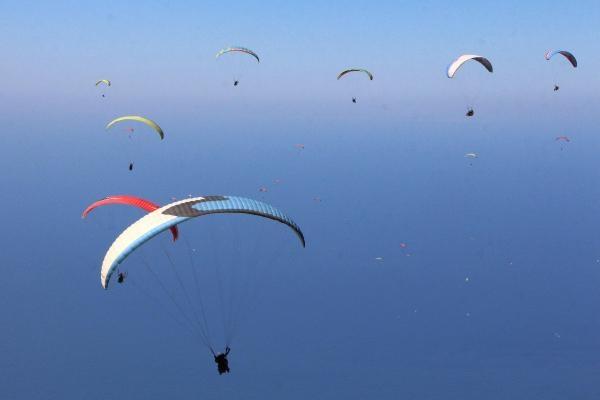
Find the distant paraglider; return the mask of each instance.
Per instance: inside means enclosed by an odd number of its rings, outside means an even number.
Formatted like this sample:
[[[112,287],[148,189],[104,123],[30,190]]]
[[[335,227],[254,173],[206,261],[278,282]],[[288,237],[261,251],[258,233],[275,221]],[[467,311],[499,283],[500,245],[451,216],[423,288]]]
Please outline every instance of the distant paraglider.
[[[373,74],[369,71],[365,69],[361,68],[352,68],[344,70],[338,74],[337,79],[338,80],[350,73],[364,73],[369,79],[371,81],[374,79]],[[356,104],[357,100],[356,96],[352,96],[352,103]]]
[[[258,55],[253,51],[247,48],[236,46],[232,46],[225,48],[221,49],[216,55],[217,59],[225,54],[232,53],[237,53],[246,54],[254,58],[260,64],[260,59]],[[240,80],[238,76],[241,72],[237,71],[233,81],[233,87],[239,86]]]
[[[472,161],[468,163],[471,167],[473,165],[472,160],[479,158],[479,155],[477,153],[471,152],[472,153],[467,153],[463,156],[466,158]]]
[[[164,133],[161,127],[153,121],[147,118],[140,116],[129,115],[127,116],[123,116],[115,119],[111,121],[106,125],[105,129],[111,129],[114,125],[124,121],[133,121],[140,122],[150,127],[156,131],[162,141],[164,138]],[[129,171],[132,171],[134,167],[134,163],[130,161],[128,168]],[[133,132],[133,128],[129,128],[129,133],[128,135],[131,140],[131,133]]]
[[[563,151],[563,143],[570,143],[571,141],[571,139],[567,136],[563,135],[561,136],[557,136],[555,139],[555,141],[561,143],[560,150]]]
[[[552,52],[551,50],[546,52],[544,56],[546,60],[550,61],[554,56],[558,54],[562,56],[571,64],[573,68],[577,68],[578,64],[577,60],[573,54],[571,52],[563,50],[553,51]],[[559,85],[555,83],[554,86],[554,92],[556,92],[560,89]]]
[[[493,73],[493,67],[490,61],[486,58],[478,55],[467,54],[465,55],[461,55],[450,64],[447,69],[447,77],[451,79],[454,78],[458,70],[466,63],[470,61],[475,61],[482,65],[488,72]],[[473,117],[475,113],[473,107],[469,107],[466,113],[466,117]]]
[[[564,136],[565,135],[561,136],[557,136],[555,139],[556,142],[566,143],[570,143],[571,141],[571,140],[568,136]],[[563,146],[561,143],[561,148],[560,146],[561,151],[563,150]]]
[[[106,79],[104,79],[97,81],[95,84],[96,87],[102,84],[103,84],[108,87],[112,86],[111,85],[111,81]],[[104,93],[103,93],[101,95],[104,99],[105,95]]]

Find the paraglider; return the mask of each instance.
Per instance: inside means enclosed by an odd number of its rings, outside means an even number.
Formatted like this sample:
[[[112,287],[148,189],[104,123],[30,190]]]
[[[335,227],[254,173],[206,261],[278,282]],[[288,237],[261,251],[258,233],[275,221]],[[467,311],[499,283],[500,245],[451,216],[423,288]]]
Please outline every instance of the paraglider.
[[[101,284],[103,288],[107,289],[111,277],[117,267],[134,251],[142,245],[160,233],[190,219],[211,214],[231,213],[236,214],[248,214],[270,219],[286,225],[298,236],[303,247],[305,243],[304,235],[296,223],[280,211],[268,204],[255,200],[239,197],[218,195],[192,198],[171,203],[151,212],[131,225],[118,236],[107,251],[101,266]]]
[[[466,158],[472,160],[477,159],[479,157],[477,153],[467,153],[463,156]],[[469,164],[471,166],[473,165],[471,161]]]
[[[546,52],[544,56],[547,61],[550,61],[554,56],[558,54],[562,56],[571,64],[573,68],[577,68],[578,64],[577,60],[573,54],[571,52],[563,50],[553,51],[551,50]],[[555,83],[554,86],[554,92],[556,92],[560,89],[559,85]]]
[[[571,141],[569,137],[567,136],[559,136],[555,138],[556,143],[557,142],[562,142],[569,143]],[[563,146],[561,144],[561,151],[563,150]]]
[[[103,84],[108,87],[112,86],[110,81],[106,79],[104,79],[97,81],[95,84],[95,86],[100,86],[98,85]],[[101,95],[104,99],[105,95],[104,93],[103,93]]]
[[[112,196],[108,196],[89,205],[83,212],[81,217],[86,218],[90,212],[99,207],[109,205],[117,204],[134,206],[148,212],[156,211],[159,207],[158,205],[150,201],[136,196],[126,195],[114,195]],[[173,225],[170,229],[174,242],[178,239],[179,236],[178,227]]]
[[[493,67],[491,63],[487,58],[477,55],[466,54],[460,56],[449,65],[447,69],[447,77],[451,79],[454,78],[458,70],[467,62],[471,61],[475,61],[482,65],[488,72],[493,73]],[[470,117],[474,116],[474,111],[473,107],[469,107],[466,113],[466,117]]]
[[[225,350],[225,352],[214,355],[214,360],[217,365],[218,370],[220,376],[224,373],[228,373],[231,371],[230,370],[227,357],[229,354],[231,349],[227,346]]]
[[[258,55],[253,51],[244,47],[232,46],[233,47],[228,47],[220,50],[216,55],[217,60],[223,55],[229,53],[237,53],[246,54],[254,58],[260,64],[260,59]],[[240,81],[237,76],[233,79],[233,86],[235,87],[239,85]],[[239,71],[235,73],[236,76],[240,74]]]
[[[107,124],[105,129],[111,129],[114,125],[124,121],[133,121],[140,122],[150,127],[157,132],[157,133],[162,141],[164,138],[164,133],[161,127],[153,121],[145,117],[132,115],[125,116],[119,117],[111,121]],[[130,162],[128,167],[129,171],[133,171],[134,163]],[[131,138],[131,132],[133,132],[133,128],[130,128],[129,138]]]
[[[272,220],[287,226],[295,233],[304,248],[305,244],[304,235],[296,223],[290,218],[274,207],[264,202],[246,198],[230,196],[203,196],[173,202],[151,212],[136,221],[123,231],[114,241],[106,253],[100,271],[101,284],[104,289],[108,288],[111,275],[115,274],[117,282],[121,281],[120,273],[121,265],[128,256],[139,249],[142,245],[161,233],[168,229],[173,228],[186,221],[211,214],[246,214]],[[181,314],[180,324],[198,337],[211,352],[217,365],[220,374],[230,372],[227,357],[230,351],[229,347],[232,337],[232,326],[228,324],[223,328],[226,339],[225,352],[217,354],[213,349],[209,336],[204,308],[200,307],[201,318],[194,310],[189,316],[177,299],[169,295],[170,290],[164,287],[160,275],[152,273],[158,280],[160,286]],[[180,288],[188,299],[188,305],[193,308],[193,306],[183,282],[177,274],[171,257],[167,255],[170,264],[180,283]],[[192,268],[195,249],[188,245],[188,250]],[[198,282],[195,272],[192,272],[196,286]],[[267,246],[272,250],[274,242],[270,241]],[[200,290],[198,286],[195,292],[200,296]],[[150,270],[150,266],[144,261],[144,265]],[[231,314],[226,318],[235,318]],[[219,293],[222,294],[222,290],[219,286]],[[216,272],[221,269],[217,267]]]
[[[371,81],[374,79],[373,74],[369,71],[365,69],[359,68],[350,68],[352,69],[348,69],[344,70],[338,74],[337,79],[338,80],[350,73],[364,73],[369,79]],[[356,104],[357,100],[356,96],[352,96],[352,103]]]

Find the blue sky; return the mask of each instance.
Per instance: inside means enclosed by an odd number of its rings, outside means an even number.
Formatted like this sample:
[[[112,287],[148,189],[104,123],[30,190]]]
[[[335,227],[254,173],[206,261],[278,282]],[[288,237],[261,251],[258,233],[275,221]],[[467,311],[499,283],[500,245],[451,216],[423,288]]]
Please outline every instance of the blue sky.
[[[102,2],[0,2],[0,122],[4,131],[0,152],[0,216],[7,226],[0,233],[3,278],[0,287],[0,397],[9,399],[206,398],[290,399],[439,398],[477,399],[596,398],[600,342],[600,250],[598,205],[600,201],[597,128],[600,6],[595,2],[356,2]],[[82,222],[79,214],[91,201],[117,193],[135,194],[163,203],[192,194],[230,194],[264,199],[291,215],[306,233],[307,249],[301,249],[286,229],[248,219],[218,218],[182,225],[182,236],[200,250],[198,262],[213,266],[221,253],[231,258],[219,261],[234,272],[247,265],[272,264],[254,276],[260,294],[246,311],[231,354],[232,375],[219,377],[207,350],[138,292],[134,284],[156,289],[142,264],[145,256],[162,275],[166,250],[183,265],[188,254],[181,243],[174,248],[167,235],[146,245],[141,256],[126,261],[132,284],[102,291],[97,273],[104,253],[116,235],[142,214],[125,207],[106,207]],[[247,46],[261,55],[261,65],[249,64],[238,88],[214,53],[228,45]],[[138,126],[132,142],[121,131],[105,132],[105,123],[121,114],[143,114],[157,121],[165,131],[165,141]],[[456,80],[446,79],[445,68],[452,59],[466,51],[486,55],[496,67],[491,75],[475,64],[466,66]],[[375,80],[336,81],[336,73],[348,66],[363,66],[374,72]],[[576,71],[560,60],[544,61],[545,50],[569,48],[580,60]],[[205,269],[205,293],[216,303],[216,279]],[[226,236],[235,231],[241,248],[232,252]],[[475,102],[476,114],[472,121],[463,117],[469,102]],[[93,84],[103,77],[114,83],[104,91]],[[569,135],[571,143],[555,143],[558,135]],[[472,162],[462,157],[469,151],[481,156]],[[358,92],[358,104],[349,101]]]

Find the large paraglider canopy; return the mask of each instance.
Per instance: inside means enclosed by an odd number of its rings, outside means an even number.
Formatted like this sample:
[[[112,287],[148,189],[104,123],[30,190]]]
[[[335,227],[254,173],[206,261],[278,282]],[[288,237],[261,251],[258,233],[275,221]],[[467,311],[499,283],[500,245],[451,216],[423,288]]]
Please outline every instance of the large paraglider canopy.
[[[258,61],[256,62],[260,62],[260,59],[258,55],[253,51],[249,49],[243,47],[231,46],[233,47],[228,47],[220,50],[216,55],[216,58],[218,58],[224,54],[232,52],[239,52],[247,54],[253,57]]]
[[[115,119],[109,122],[106,127],[107,130],[116,124],[123,121],[135,121],[143,123],[152,128],[157,132],[161,139],[164,139],[164,133],[160,126],[153,121],[147,118],[141,116],[127,115],[128,116],[123,116]]]
[[[563,50],[559,50],[555,51],[549,51],[545,53],[545,58],[546,60],[550,60],[554,55],[559,54],[565,57],[571,64],[574,68],[577,68],[578,63],[575,57],[571,52]]]
[[[97,86],[103,83],[104,84],[108,86],[111,86],[111,81],[107,79],[103,79],[98,81],[95,83],[95,86]]]
[[[101,269],[101,283],[103,288],[107,288],[111,276],[115,270],[129,255],[143,244],[160,233],[190,219],[210,214],[229,213],[236,213],[249,214],[271,219],[289,226],[296,234],[300,240],[302,245],[305,246],[304,235],[296,223],[280,211],[269,204],[246,198],[230,196],[207,196],[187,199],[168,204],[146,215],[128,227],[112,244],[105,255]]]
[[[99,207],[107,205],[120,204],[133,206],[149,212],[157,210],[160,206],[150,201],[139,197],[128,195],[114,195],[112,196],[108,196],[89,205],[82,213],[82,218],[86,218],[90,212]],[[170,229],[173,237],[173,241],[177,240],[179,235],[177,226],[172,226]]]
[[[373,80],[373,78],[374,78],[372,73],[365,69],[359,68],[350,68],[352,69],[348,69],[344,70],[338,74],[337,78],[338,80],[344,76],[350,73],[357,72],[365,73],[369,78],[369,80]]]
[[[487,58],[477,55],[461,55],[448,66],[447,73],[448,78],[453,78],[460,67],[467,62],[473,60],[478,62],[482,65],[491,73],[493,72],[493,67],[491,63]]]

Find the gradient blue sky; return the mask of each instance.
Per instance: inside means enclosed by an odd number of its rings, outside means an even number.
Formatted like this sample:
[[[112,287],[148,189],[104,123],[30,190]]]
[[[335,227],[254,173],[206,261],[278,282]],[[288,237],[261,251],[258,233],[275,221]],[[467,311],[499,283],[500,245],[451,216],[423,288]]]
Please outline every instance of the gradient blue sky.
[[[161,399],[165,398],[270,399],[455,399],[594,399],[600,397],[600,291],[598,125],[600,74],[600,4],[591,1],[419,2],[127,2],[4,2],[0,2],[0,123],[4,132],[0,149],[0,217],[7,227],[0,234],[3,278],[0,287],[0,399]],[[115,193],[135,193],[161,203],[190,194],[231,194],[262,198],[289,213],[304,228],[308,246],[299,250],[291,234],[271,224],[222,222],[254,239],[275,243],[284,249],[260,280],[261,293],[233,345],[231,376],[219,377],[207,351],[127,285],[103,292],[97,275],[101,258],[114,237],[141,213],[122,207],[106,208],[82,222],[80,212],[90,201]],[[261,65],[253,65],[235,90],[214,53],[230,44],[250,47],[261,55]],[[114,116],[139,113],[155,119],[166,132],[164,143],[139,127],[133,145],[119,131],[107,133],[103,127]],[[465,51],[485,55],[494,63],[494,74],[470,64],[454,82],[445,77],[446,65]],[[182,234],[201,249],[208,231],[222,236],[218,219],[182,226]],[[375,73],[374,81],[336,81],[335,75],[347,66],[363,66]],[[581,63],[575,71],[560,60],[545,61],[542,54],[550,48],[573,50]],[[144,248],[145,255],[160,266],[163,249],[172,247],[166,236]],[[130,259],[128,272],[144,283],[140,258]],[[114,81],[103,100],[93,82],[104,77]],[[465,120],[466,98],[476,102],[476,118]],[[469,151],[481,154],[472,164],[462,156]],[[553,139],[568,134],[573,141],[562,146]],[[269,261],[269,248],[263,244],[258,253]],[[351,104],[349,94],[359,92],[359,104]],[[126,170],[132,157],[137,164],[133,174]],[[242,256],[229,260],[236,267],[245,262]],[[555,81],[562,85],[558,94],[551,91]],[[173,257],[186,257],[180,247]],[[292,145],[305,143],[302,153]]]

